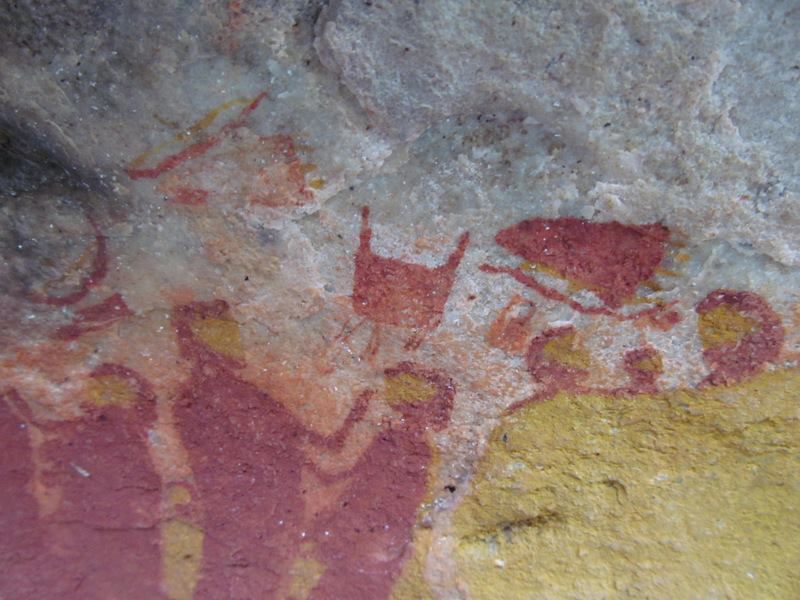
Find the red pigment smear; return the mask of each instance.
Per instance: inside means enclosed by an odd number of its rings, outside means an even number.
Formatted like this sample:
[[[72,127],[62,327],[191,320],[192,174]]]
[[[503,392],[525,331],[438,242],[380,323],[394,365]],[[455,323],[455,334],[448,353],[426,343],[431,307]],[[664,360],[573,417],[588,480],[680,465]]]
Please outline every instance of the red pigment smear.
[[[599,223],[566,217],[555,219],[529,219],[501,231],[496,236],[496,242],[508,250],[530,262],[544,265],[558,272],[562,277],[589,286],[608,308],[617,309],[634,296],[637,287],[652,276],[664,257],[665,245],[669,238],[669,229],[659,224],[625,225],[615,221]],[[510,270],[488,271],[513,274]],[[540,283],[534,288],[542,294]]]
[[[226,132],[237,129],[243,125],[247,118],[259,105],[263,99],[267,96],[267,92],[262,92],[248,105],[242,109],[237,117],[220,128],[218,133],[188,146],[182,150],[165,158],[152,168],[138,169],[126,169],[126,172],[131,179],[154,179],[186,162],[202,155],[221,142]]]
[[[765,363],[775,361],[778,357],[784,341],[785,332],[780,318],[762,297],[752,292],[718,289],[708,294],[705,299],[698,304],[695,310],[700,315],[725,304],[738,312],[759,322],[759,328],[737,342],[719,347],[707,348],[703,350],[704,360],[711,370],[711,374],[704,380],[703,384],[717,385],[734,383],[761,371]]]
[[[326,570],[309,596],[311,600],[339,600],[346,598],[361,600],[381,600],[389,597],[394,582],[411,552],[411,542],[418,509],[425,495],[428,471],[432,456],[426,433],[428,429],[441,430],[448,424],[456,388],[449,378],[436,372],[422,369],[410,363],[405,363],[386,371],[387,378],[406,373],[422,378],[435,388],[435,396],[426,402],[408,403],[396,407],[404,417],[402,423],[386,424],[353,468],[341,477],[351,478],[351,483],[334,506],[316,516],[310,539],[316,544],[316,558],[326,566]]]
[[[170,202],[191,206],[197,206],[206,204],[210,193],[207,190],[196,188],[181,187],[171,193],[168,198]]]
[[[204,531],[203,564],[195,598],[276,598],[281,580],[287,572],[294,552],[302,539],[300,535],[303,506],[300,484],[301,469],[305,459],[302,450],[303,430],[298,422],[278,401],[237,377],[233,369],[243,364],[216,353],[192,335],[191,320],[206,317],[230,319],[227,302],[199,302],[173,309],[173,319],[182,356],[193,362],[190,378],[184,384],[174,409],[175,423],[190,459],[202,516],[199,520]]]
[[[54,333],[53,337],[60,340],[71,341],[87,333],[97,331],[107,327],[117,320],[134,314],[128,307],[119,293],[115,293],[100,303],[82,309],[76,312],[76,317],[72,323],[59,329]]]
[[[81,279],[78,290],[65,296],[54,296],[35,293],[29,295],[28,299],[33,302],[57,306],[64,306],[76,303],[85,298],[92,287],[98,284],[106,276],[108,268],[108,260],[106,238],[95,221],[91,217],[87,218],[95,234],[96,251],[90,273],[85,277]]]
[[[372,231],[369,225],[369,209],[365,206],[362,211],[362,226],[360,234],[360,242],[355,261],[355,274],[352,301],[355,312],[375,322],[403,327],[430,330],[438,326],[455,279],[455,274],[469,241],[469,232],[460,235],[457,248],[443,265],[433,268],[380,256],[373,253],[370,246]]]

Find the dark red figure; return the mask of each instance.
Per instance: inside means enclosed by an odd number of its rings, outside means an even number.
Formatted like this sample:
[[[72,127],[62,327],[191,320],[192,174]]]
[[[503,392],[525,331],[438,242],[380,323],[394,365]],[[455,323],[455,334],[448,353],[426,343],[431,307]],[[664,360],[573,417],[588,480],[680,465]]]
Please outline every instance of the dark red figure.
[[[45,533],[39,518],[38,504],[32,492],[35,470],[28,431],[30,416],[22,399],[12,390],[0,396],[0,493],[0,570],[0,598],[19,599],[44,598],[48,588],[38,570],[39,558],[44,551]]]
[[[376,323],[369,348],[375,353],[379,344],[379,325],[384,324],[413,329],[421,336],[437,327],[441,321],[446,303],[455,280],[455,274],[469,242],[469,233],[465,232],[460,236],[457,247],[442,266],[434,268],[380,256],[373,253],[370,245],[372,233],[369,223],[369,208],[362,208],[362,223],[360,235],[360,242],[355,261],[355,271],[352,304],[356,313]],[[407,349],[417,347],[423,338],[415,336],[408,342]]]
[[[407,374],[427,382],[434,391],[433,397],[424,401],[403,403],[394,407],[402,413],[403,421],[385,425],[354,467],[345,476],[353,481],[334,506],[317,517],[313,530],[317,558],[325,565],[326,570],[309,596],[313,600],[340,600],[345,599],[382,600],[389,596],[393,584],[410,552],[412,535],[417,513],[425,494],[432,454],[427,437],[428,429],[441,430],[448,424],[455,393],[454,382],[441,374],[404,363],[385,372],[389,378]]]
[[[194,335],[192,323],[202,319],[231,320],[227,303],[219,301],[200,302],[176,308],[173,317],[182,355],[193,362],[193,368],[174,409],[176,425],[188,453],[200,502],[201,526],[204,531],[203,566],[195,597],[209,600],[260,599],[277,598],[280,582],[288,570],[293,551],[299,543],[303,503],[300,487],[300,473],[304,458],[301,450],[302,430],[298,422],[279,402],[237,377],[235,370],[244,366],[242,360],[218,353]]]
[[[21,508],[15,518],[31,531],[31,538],[19,546],[27,553],[34,542],[38,547],[31,568],[29,587],[34,591],[26,597],[24,584],[8,598],[66,598],[108,600],[135,598],[161,598],[159,529],[160,511],[160,480],[149,457],[146,434],[155,421],[155,399],[148,384],[136,373],[119,365],[103,364],[91,374],[95,377],[114,376],[126,382],[134,392],[131,405],[84,405],[84,417],[71,421],[34,423],[29,411],[25,416],[27,426],[36,426],[46,437],[39,450],[43,468],[41,483],[58,492],[60,500],[52,513],[42,516],[37,526],[32,523],[28,504],[23,507],[22,493],[17,489],[13,503]],[[27,413],[24,402],[13,392],[16,398],[17,414]],[[15,440],[24,449],[28,441]],[[22,458],[17,449],[16,463]]]
[[[575,218],[565,217],[556,219],[535,218],[523,221],[499,232],[494,239],[498,244],[529,262],[547,267],[562,277],[588,288],[602,301],[603,306],[585,306],[571,299],[566,295],[541,283],[532,276],[520,269],[483,265],[480,269],[492,273],[506,273],[548,298],[564,302],[581,313],[614,315],[620,318],[634,318],[644,315],[643,311],[625,317],[616,310],[633,298],[638,286],[652,277],[665,255],[665,247],[669,237],[669,229],[659,224],[625,225],[615,221],[597,223]],[[645,310],[658,313],[660,307]]]
[[[762,297],[752,292],[718,289],[710,293],[696,306],[696,311],[701,318],[701,329],[703,325],[703,317],[710,314],[717,309],[727,309],[731,314],[735,314],[754,323],[752,330],[735,336],[733,340],[704,347],[703,356],[712,373],[702,383],[714,385],[738,382],[761,371],[765,363],[775,361],[778,357],[783,344],[785,332],[780,318]],[[725,329],[724,319],[714,319],[712,316],[710,326],[714,328]]]

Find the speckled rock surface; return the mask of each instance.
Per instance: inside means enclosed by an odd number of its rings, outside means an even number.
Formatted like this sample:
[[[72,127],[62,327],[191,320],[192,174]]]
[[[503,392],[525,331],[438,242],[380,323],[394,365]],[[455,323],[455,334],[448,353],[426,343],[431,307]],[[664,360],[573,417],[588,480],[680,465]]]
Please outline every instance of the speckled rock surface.
[[[4,482],[0,520],[0,599],[11,598],[395,598],[795,598],[800,596],[798,503],[800,314],[799,11],[794,2],[429,2],[240,0],[168,2],[17,2],[0,5],[0,470]]]

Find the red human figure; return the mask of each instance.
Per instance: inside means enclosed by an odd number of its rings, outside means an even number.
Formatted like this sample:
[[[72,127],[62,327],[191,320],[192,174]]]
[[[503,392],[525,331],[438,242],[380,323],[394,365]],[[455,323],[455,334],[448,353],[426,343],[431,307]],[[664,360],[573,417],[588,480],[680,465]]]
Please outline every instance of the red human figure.
[[[480,269],[486,272],[507,274],[549,299],[565,303],[578,312],[611,316],[618,319],[631,319],[662,314],[662,320],[673,326],[679,318],[676,312],[663,313],[666,307],[657,305],[626,316],[617,310],[633,299],[637,288],[652,277],[665,256],[665,247],[669,239],[669,229],[659,224],[625,225],[615,221],[595,223],[576,218],[565,217],[556,219],[535,218],[523,221],[501,231],[494,237],[497,243],[532,264],[541,266],[576,285],[591,290],[603,303],[599,306],[588,306],[574,300],[564,293],[541,283],[531,274],[520,268],[499,267],[485,264]]]
[[[57,503],[34,523],[35,510],[20,489],[29,491],[31,484],[13,489],[9,504],[21,531],[30,531],[30,538],[10,541],[24,552],[37,547],[36,557],[30,562],[29,581],[24,584],[14,577],[9,585],[19,586],[9,598],[64,598],[110,600],[132,598],[161,598],[159,535],[160,480],[149,458],[146,433],[155,421],[155,399],[149,386],[138,374],[120,365],[104,364],[91,373],[97,384],[94,395],[84,405],[84,416],[75,420],[56,422],[35,421],[21,397],[12,391],[9,396],[15,401],[17,421],[40,431],[44,439],[38,450],[41,465],[40,484],[51,491]],[[29,444],[17,434],[9,440],[19,446],[6,457],[19,465],[18,480],[22,475],[31,483],[33,468],[23,468],[22,450]]]
[[[460,237],[456,248],[444,264],[434,268],[380,256],[371,251],[372,230],[369,224],[369,208],[365,206],[362,210],[362,221],[359,246],[356,257],[352,305],[356,313],[374,323],[372,335],[367,351],[368,355],[376,354],[379,345],[380,327],[383,324],[412,329],[415,333],[406,345],[406,350],[418,347],[426,333],[436,328],[441,321],[446,303],[455,280],[455,274],[469,242],[469,233],[465,232]]]
[[[410,363],[404,363],[385,372],[387,379],[395,387],[393,407],[401,413],[403,419],[392,422],[386,422],[353,468],[344,474],[351,482],[336,503],[318,515],[313,526],[311,538],[315,545],[315,556],[326,568],[309,596],[313,600],[340,600],[344,598],[379,600],[388,598],[395,580],[409,556],[416,515],[425,494],[432,454],[428,439],[428,430],[442,430],[448,424],[455,394],[454,382],[440,373],[420,368]]]
[[[765,363],[773,361],[778,358],[784,339],[784,329],[780,318],[762,297],[752,292],[718,289],[710,293],[695,307],[699,317],[699,332],[703,348],[703,356],[712,373],[702,382],[706,385],[734,383],[761,371]]]
[[[198,302],[175,308],[172,316],[182,355],[193,363],[191,372],[174,407],[175,422],[189,457],[199,502],[200,523],[204,533],[202,570],[195,597],[206,599],[269,599],[279,597],[281,580],[287,571],[294,549],[299,543],[303,504],[300,488],[300,477],[304,456],[301,450],[303,428],[283,405],[236,375],[236,370],[245,366],[235,321],[231,318],[227,303],[218,301]]]

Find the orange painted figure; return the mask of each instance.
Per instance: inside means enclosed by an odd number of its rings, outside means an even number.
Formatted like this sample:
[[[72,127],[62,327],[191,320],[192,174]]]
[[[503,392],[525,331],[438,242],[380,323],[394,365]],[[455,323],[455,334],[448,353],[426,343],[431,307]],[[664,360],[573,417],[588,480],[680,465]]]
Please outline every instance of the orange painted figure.
[[[436,328],[441,321],[446,303],[455,280],[456,272],[469,242],[469,233],[465,232],[460,237],[457,246],[444,264],[434,268],[377,255],[371,249],[372,230],[369,225],[369,208],[362,208],[362,221],[359,246],[356,257],[352,305],[357,314],[374,323],[371,339],[368,346],[367,355],[375,354],[379,346],[381,324],[411,329],[415,332],[406,345],[406,349],[413,349],[419,346],[426,333]]]
[[[665,312],[664,307],[658,305],[628,315],[618,311],[623,305],[634,301],[637,288],[652,278],[664,257],[669,235],[668,229],[660,224],[626,225],[614,221],[597,223],[569,217],[554,219],[537,218],[526,220],[500,231],[495,238],[497,243],[527,261],[520,269],[482,264],[481,271],[507,274],[547,298],[565,303],[578,312],[611,316],[618,319],[634,319],[659,313],[673,325],[679,319],[675,311]],[[570,281],[573,287],[592,291],[603,304],[587,306],[573,299],[568,295],[540,282],[531,274],[536,268]]]

